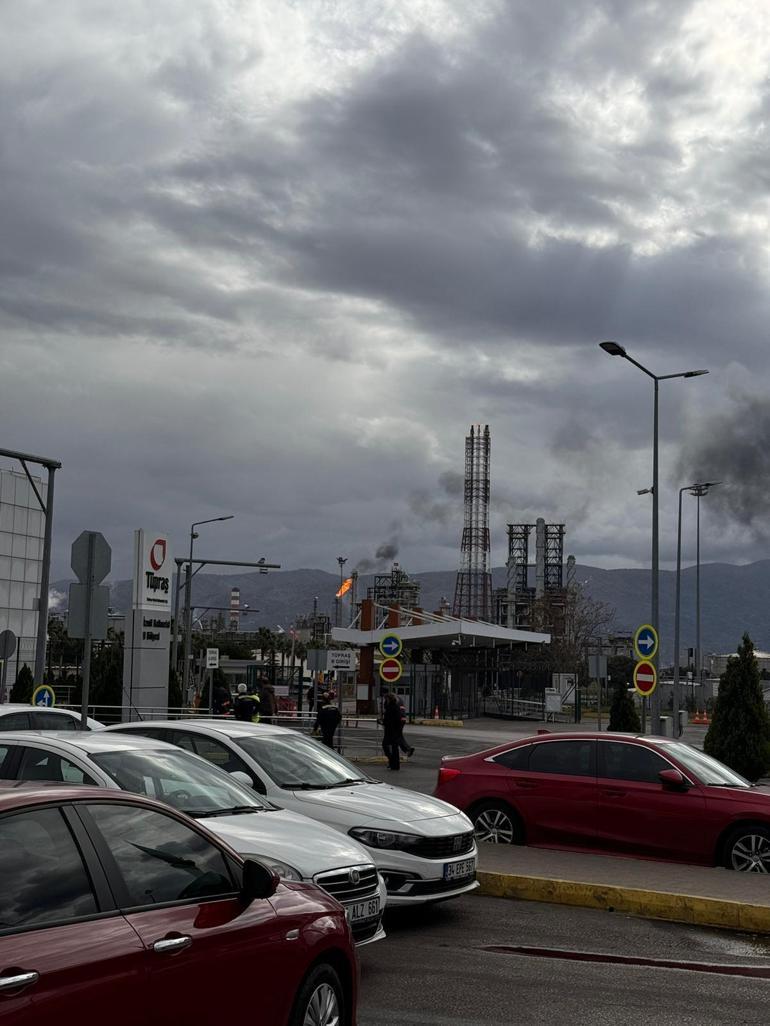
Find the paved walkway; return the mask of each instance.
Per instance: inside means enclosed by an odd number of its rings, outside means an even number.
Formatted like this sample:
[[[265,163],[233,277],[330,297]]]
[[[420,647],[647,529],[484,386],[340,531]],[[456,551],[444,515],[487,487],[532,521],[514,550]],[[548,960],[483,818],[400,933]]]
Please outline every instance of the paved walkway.
[[[479,873],[482,893],[525,900],[534,900],[605,909],[644,917],[722,927],[735,930],[770,934],[770,877],[758,874],[742,874],[726,870],[631,858],[568,852],[532,847],[485,845],[480,848]]]

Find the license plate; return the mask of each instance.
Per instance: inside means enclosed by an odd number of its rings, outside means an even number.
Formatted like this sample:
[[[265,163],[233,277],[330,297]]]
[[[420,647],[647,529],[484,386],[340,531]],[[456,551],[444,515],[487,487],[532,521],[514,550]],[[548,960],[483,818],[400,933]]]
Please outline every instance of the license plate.
[[[443,877],[445,881],[457,880],[474,875],[476,870],[476,861],[474,857],[456,862],[444,864]]]
[[[349,922],[354,923],[379,917],[380,913],[380,901],[379,897],[374,897],[348,906],[348,918]]]

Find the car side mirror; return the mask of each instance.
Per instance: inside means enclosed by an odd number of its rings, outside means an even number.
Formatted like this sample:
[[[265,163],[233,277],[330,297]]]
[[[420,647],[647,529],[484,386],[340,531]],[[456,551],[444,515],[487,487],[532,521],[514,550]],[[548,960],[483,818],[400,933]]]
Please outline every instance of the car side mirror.
[[[233,777],[234,780],[248,788],[253,788],[253,783],[248,774],[241,770],[230,771],[229,775]]]
[[[255,900],[268,899],[275,893],[280,881],[280,877],[258,861],[251,859],[246,859],[243,865],[242,874],[241,899],[246,906]]]
[[[684,792],[688,790],[691,786],[681,772],[673,768],[660,771],[659,778],[664,789]]]

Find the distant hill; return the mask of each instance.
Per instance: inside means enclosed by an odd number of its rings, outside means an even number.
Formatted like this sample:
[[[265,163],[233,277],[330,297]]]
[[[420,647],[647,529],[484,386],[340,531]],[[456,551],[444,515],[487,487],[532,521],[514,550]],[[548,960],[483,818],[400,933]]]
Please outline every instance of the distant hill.
[[[770,559],[742,566],[714,563],[701,566],[701,619],[703,652],[734,652],[743,631],[747,629],[758,649],[770,650]],[[193,599],[197,607],[228,606],[231,586],[241,588],[241,603],[259,611],[242,619],[243,628],[288,626],[296,616],[312,612],[314,599],[318,597],[318,610],[333,616],[334,595],[339,583],[337,575],[319,570],[302,569],[291,571],[221,575],[199,573],[194,580]],[[607,570],[578,564],[575,577],[592,597],[615,608],[618,631],[630,631],[650,618],[650,570],[623,569]],[[455,583],[455,570],[429,572],[412,575],[422,584],[422,608],[436,610],[443,596],[452,601]],[[661,620],[664,656],[670,659],[673,649],[675,573],[671,571],[661,571]],[[688,568],[682,571],[681,637],[683,647],[695,645],[695,568]],[[131,581],[119,581],[111,583],[111,605],[118,611],[125,611],[130,604]],[[505,568],[493,569],[493,587],[505,585]],[[66,595],[69,581],[59,581],[52,588]],[[361,577],[359,594],[363,594],[372,577]]]

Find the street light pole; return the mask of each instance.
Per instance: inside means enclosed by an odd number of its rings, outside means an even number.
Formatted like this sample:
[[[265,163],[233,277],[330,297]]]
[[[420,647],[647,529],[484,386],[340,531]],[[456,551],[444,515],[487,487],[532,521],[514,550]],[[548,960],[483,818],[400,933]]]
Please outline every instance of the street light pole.
[[[709,370],[701,369],[658,376],[628,354],[624,347],[613,341],[600,342],[600,348],[612,356],[620,356],[638,368],[654,382],[653,468],[652,538],[651,597],[651,625],[660,639],[659,610],[659,442],[659,385],[660,381],[678,378],[691,378],[707,374]],[[650,699],[651,733],[660,732],[660,692],[656,689]],[[660,655],[660,640],[658,651],[652,661],[657,669]]]
[[[673,737],[680,737],[678,712],[681,703],[680,670],[679,660],[680,648],[681,544],[682,534],[682,495],[686,491],[697,497],[698,507],[697,565],[696,572],[696,626],[697,644],[699,644],[700,627],[699,576],[699,507],[700,497],[708,493],[709,489],[720,482],[697,482],[692,485],[679,488],[678,509],[677,557],[675,602],[675,633],[674,650],[673,695]]]
[[[700,498],[708,494],[711,487],[718,486],[722,482],[710,482],[700,483],[693,487],[692,493],[696,498],[697,511],[696,518],[696,640],[694,674],[694,678],[701,686],[701,620],[700,591]]]
[[[190,547],[185,586],[185,637],[182,694],[184,703],[187,697],[190,677],[192,619],[192,606],[191,599],[193,568],[193,553],[194,541],[198,536],[195,532],[195,528],[205,524],[233,519],[234,515],[227,515],[193,523],[190,529]]]

